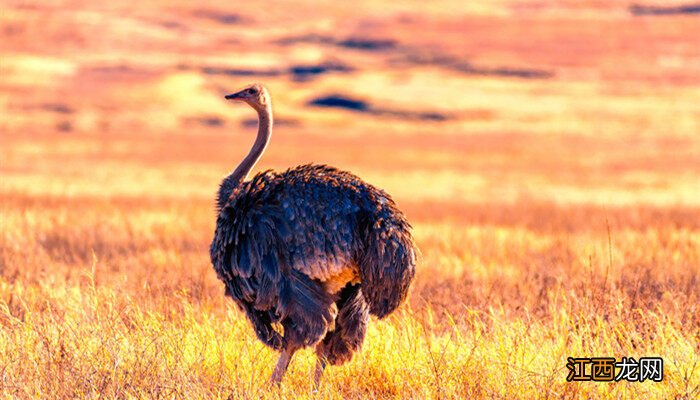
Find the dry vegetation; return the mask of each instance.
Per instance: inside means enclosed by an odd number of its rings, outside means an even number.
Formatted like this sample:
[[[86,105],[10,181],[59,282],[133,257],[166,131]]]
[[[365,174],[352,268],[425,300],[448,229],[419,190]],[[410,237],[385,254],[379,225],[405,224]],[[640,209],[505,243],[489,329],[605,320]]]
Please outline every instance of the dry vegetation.
[[[122,6],[96,2],[8,3],[0,15],[0,396],[8,398],[470,398],[698,398],[700,392],[700,86],[697,15],[632,16],[625,4],[571,1],[552,8],[539,3],[502,0],[483,6],[446,1],[428,6],[418,1],[405,12],[398,4],[314,5],[315,16],[303,15],[299,2],[278,2],[265,17],[251,4],[224,11],[215,2],[195,9],[187,2]],[[347,366],[329,369],[319,393],[311,396],[312,351],[299,353],[280,389],[266,385],[277,356],[256,341],[246,320],[224,296],[207,257],[215,220],[213,197],[219,180],[244,155],[252,140],[249,109],[224,103],[220,95],[253,80],[264,80],[272,90],[278,121],[272,146],[258,168],[283,168],[311,160],[348,169],[392,193],[413,224],[422,259],[409,302],[389,319],[372,322],[364,348]],[[664,357],[663,383],[567,383],[566,356]],[[331,95],[366,102],[376,112],[309,107],[310,99]]]

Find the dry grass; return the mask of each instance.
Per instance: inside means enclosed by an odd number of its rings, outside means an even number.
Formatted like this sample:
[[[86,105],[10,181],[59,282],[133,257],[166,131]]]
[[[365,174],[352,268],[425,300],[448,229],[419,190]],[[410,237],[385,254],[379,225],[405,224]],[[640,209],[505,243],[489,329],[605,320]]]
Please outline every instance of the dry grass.
[[[697,21],[691,17],[631,17],[622,6],[593,2],[560,2],[556,8],[505,0],[461,9],[460,2],[445,1],[440,7],[415,3],[411,14],[394,4],[318,5],[315,18],[300,15],[299,2],[281,3],[262,21],[249,3],[232,12],[210,4],[195,10],[187,2],[131,8],[68,0],[40,7],[12,5],[1,13],[0,104],[0,396],[11,398],[665,398],[691,399],[700,396],[700,132]],[[372,322],[363,350],[347,366],[329,368],[319,394],[311,395],[312,351],[297,355],[280,389],[266,385],[277,356],[256,341],[247,321],[225,297],[207,256],[215,221],[213,199],[219,178],[248,150],[252,127],[237,123],[253,116],[249,110],[224,103],[219,95],[252,79],[264,79],[272,91],[279,122],[272,145],[258,169],[286,167],[311,161],[347,168],[392,193],[413,223],[422,258],[409,302],[387,320]],[[664,357],[664,377],[662,383],[567,383],[566,357]],[[308,99],[330,93],[351,95],[394,110],[444,113],[452,118],[440,123],[306,107]],[[206,74],[204,67],[264,69],[320,63],[330,58],[353,69],[301,81],[285,74],[249,78]],[[323,40],[284,45],[282,40],[311,34],[329,37],[390,38],[398,43],[388,51],[346,49]],[[554,72],[551,78],[529,79],[477,75],[456,68],[466,63],[482,68],[533,68]]]
[[[693,397],[698,385],[698,273],[700,241],[697,211],[665,211],[641,208],[603,211],[599,209],[571,210],[548,205],[509,207],[460,206],[471,223],[431,220],[422,205],[407,204],[408,215],[415,215],[417,240],[425,254],[409,305],[386,321],[373,322],[364,349],[348,366],[330,369],[319,397],[513,397],[515,387],[520,397]],[[0,319],[3,390],[13,397],[199,397],[308,395],[313,356],[309,351],[297,357],[280,393],[268,391],[265,380],[273,367],[275,355],[258,343],[244,318],[224,298],[207,260],[208,233],[212,220],[208,201],[161,200],[30,197],[8,195],[3,198],[2,274]],[[573,384],[566,381],[565,357],[582,355],[631,356],[662,356],[666,362],[664,383]],[[610,224],[612,249],[608,249],[606,221]]]

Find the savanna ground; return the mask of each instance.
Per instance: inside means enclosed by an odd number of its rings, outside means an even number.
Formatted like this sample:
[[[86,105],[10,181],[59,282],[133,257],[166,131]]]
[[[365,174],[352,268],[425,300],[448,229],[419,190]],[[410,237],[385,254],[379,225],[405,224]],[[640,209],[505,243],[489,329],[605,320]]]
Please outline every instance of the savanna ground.
[[[700,54],[698,14],[643,14],[626,2],[572,1],[556,2],[497,0],[484,5],[459,2],[361,2],[350,5],[304,1],[240,4],[172,2],[93,2],[68,0],[45,2],[3,1],[0,25],[0,396],[7,398],[283,398],[311,396],[312,351],[298,353],[280,389],[266,385],[277,356],[256,340],[248,323],[227,298],[210,265],[207,249],[214,230],[214,196],[218,182],[245,155],[254,138],[254,113],[245,106],[224,103],[222,95],[253,81],[263,81],[271,89],[277,122],[272,145],[256,169],[282,169],[305,162],[327,163],[352,171],[392,194],[412,222],[422,257],[409,302],[387,320],[372,322],[363,350],[346,366],[329,368],[316,398],[698,398],[700,391]],[[664,357],[664,382],[567,382],[566,357]]]

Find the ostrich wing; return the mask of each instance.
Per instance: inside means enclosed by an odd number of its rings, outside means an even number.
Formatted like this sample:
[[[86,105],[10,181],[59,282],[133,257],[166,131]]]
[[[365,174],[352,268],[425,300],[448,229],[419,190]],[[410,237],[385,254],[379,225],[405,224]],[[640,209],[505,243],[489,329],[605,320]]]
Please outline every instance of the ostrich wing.
[[[228,293],[237,301],[252,305],[258,310],[268,310],[274,307],[282,285],[282,271],[288,263],[278,244],[287,238],[289,231],[284,220],[255,196],[255,185],[247,183],[234,191],[229,201],[221,211],[217,219],[217,226],[210,250],[211,260],[219,278],[226,284]]]
[[[320,283],[334,274],[336,269],[345,262],[348,248],[353,242],[349,227],[341,227],[343,219],[337,210],[343,211],[343,207],[319,206],[321,190],[308,182],[298,181],[272,173],[262,173],[234,190],[228,202],[219,213],[215,235],[210,250],[211,259],[218,276],[226,284],[228,293],[243,306],[249,305],[257,310],[274,312],[273,320],[283,318],[291,313],[303,313],[299,310],[326,310],[330,299]]]

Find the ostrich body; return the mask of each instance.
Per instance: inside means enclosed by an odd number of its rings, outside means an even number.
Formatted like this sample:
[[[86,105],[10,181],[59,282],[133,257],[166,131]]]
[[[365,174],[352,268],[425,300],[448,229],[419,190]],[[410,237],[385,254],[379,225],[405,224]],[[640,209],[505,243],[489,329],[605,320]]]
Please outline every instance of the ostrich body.
[[[269,95],[263,85],[255,84],[225,98],[244,101],[257,111],[259,118],[258,135],[250,152],[236,169],[221,183],[217,199],[218,219],[210,250],[211,260],[219,278],[225,283],[225,291],[243,310],[254,327],[257,337],[266,345],[282,353],[271,378],[274,383],[280,383],[295,350],[314,345],[318,358],[314,380],[316,387],[327,363],[338,365],[350,360],[363,343],[370,313],[381,319],[396,309],[405,298],[415,272],[416,251],[408,222],[389,195],[352,174],[325,165],[304,165],[279,173],[265,171],[246,181],[247,175],[261,156],[270,140],[272,128],[272,113]]]

